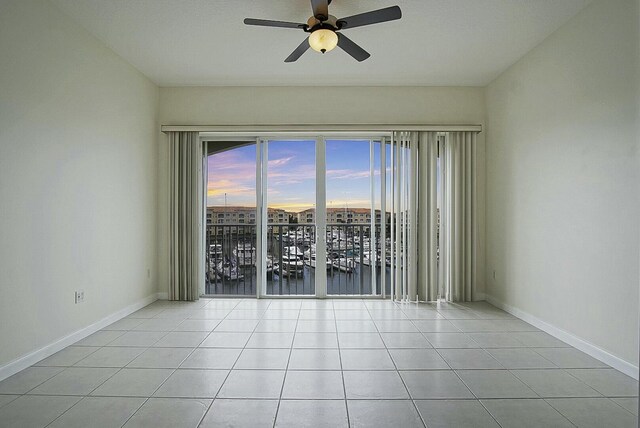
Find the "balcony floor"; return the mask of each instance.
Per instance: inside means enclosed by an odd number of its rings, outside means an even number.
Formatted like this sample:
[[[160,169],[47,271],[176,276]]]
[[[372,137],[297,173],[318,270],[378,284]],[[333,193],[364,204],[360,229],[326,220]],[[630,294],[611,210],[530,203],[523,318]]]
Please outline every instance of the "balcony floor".
[[[636,427],[638,382],[487,303],[432,305],[401,305],[379,300],[308,300],[202,299],[197,302],[158,301],[92,335],[0,383],[0,426],[80,427],[91,426],[216,427],[220,426],[253,427],[425,427],[499,427],[550,426]]]

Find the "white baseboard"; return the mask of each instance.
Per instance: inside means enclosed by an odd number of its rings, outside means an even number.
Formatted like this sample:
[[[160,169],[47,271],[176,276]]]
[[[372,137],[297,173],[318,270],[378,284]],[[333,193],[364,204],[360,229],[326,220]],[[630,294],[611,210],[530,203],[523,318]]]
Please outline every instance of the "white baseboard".
[[[57,340],[34,351],[20,357],[0,367],[0,381],[1,381],[38,362],[48,357],[70,345],[123,318],[155,301],[159,299],[158,295],[163,293],[154,293],[116,312],[109,315],[94,323]]]
[[[485,297],[487,302],[515,316],[579,350],[604,363],[638,380],[639,376],[639,367],[630,363],[575,335],[548,323],[530,314],[510,305],[506,304],[490,295],[486,294]]]
[[[168,292],[160,292],[156,294],[158,295],[157,296],[158,300],[168,300]]]

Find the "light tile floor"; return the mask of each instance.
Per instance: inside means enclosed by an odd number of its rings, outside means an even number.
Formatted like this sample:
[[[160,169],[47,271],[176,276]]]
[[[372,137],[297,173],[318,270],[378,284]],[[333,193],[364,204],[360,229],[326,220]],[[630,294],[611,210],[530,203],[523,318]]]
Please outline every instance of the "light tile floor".
[[[298,300],[204,299],[197,302],[174,302],[158,301],[92,335],[0,383],[0,426],[5,427],[281,427],[573,427],[636,427],[638,382],[487,303],[431,305],[399,304],[375,300]]]

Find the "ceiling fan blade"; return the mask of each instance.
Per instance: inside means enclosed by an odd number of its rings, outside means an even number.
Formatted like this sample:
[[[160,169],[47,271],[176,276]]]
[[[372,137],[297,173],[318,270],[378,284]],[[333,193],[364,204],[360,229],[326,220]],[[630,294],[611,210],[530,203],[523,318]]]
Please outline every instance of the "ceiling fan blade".
[[[402,16],[401,10],[399,6],[394,6],[386,8],[342,18],[337,21],[338,28],[343,29],[348,29],[368,25],[390,21],[400,19]]]
[[[279,21],[258,19],[249,18],[245,18],[243,23],[247,25],[262,26],[271,27],[288,28],[299,29],[304,28],[307,24],[302,24],[290,22]]]
[[[318,19],[322,21],[327,20],[329,15],[328,10],[328,0],[311,0],[312,7],[314,16]]]
[[[287,63],[294,62],[298,60],[309,48],[310,46],[308,41],[308,37],[286,58],[285,61]]]
[[[359,62],[363,61],[370,57],[370,54],[363,49],[358,45],[342,34],[337,32],[338,38],[338,46],[341,48]]]

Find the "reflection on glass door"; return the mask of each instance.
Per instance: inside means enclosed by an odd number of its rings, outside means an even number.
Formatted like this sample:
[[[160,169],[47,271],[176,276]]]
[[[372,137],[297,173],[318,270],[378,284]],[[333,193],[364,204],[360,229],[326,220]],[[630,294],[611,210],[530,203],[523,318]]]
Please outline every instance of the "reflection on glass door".
[[[264,229],[267,235],[266,244],[266,295],[315,295],[315,269],[319,268],[316,264],[316,226],[315,217],[316,195],[316,140],[282,141],[272,140],[268,143],[268,158],[266,178],[267,223]]]

